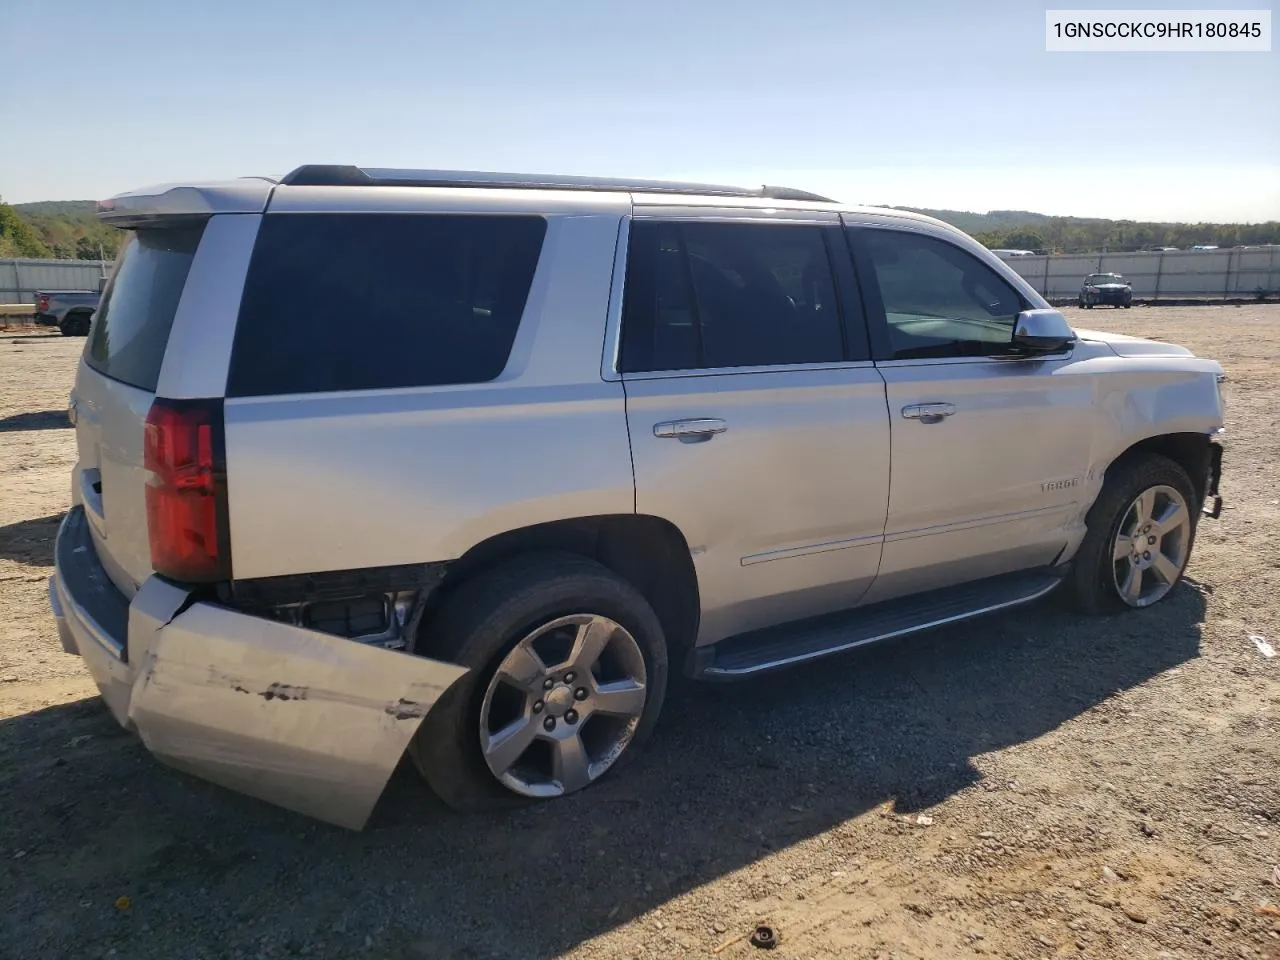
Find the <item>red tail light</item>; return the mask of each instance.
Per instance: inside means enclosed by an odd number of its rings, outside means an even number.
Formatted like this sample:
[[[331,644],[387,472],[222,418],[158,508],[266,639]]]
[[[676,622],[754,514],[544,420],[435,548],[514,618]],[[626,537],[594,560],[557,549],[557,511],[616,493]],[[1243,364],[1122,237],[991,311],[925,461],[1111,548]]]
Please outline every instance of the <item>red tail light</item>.
[[[48,312],[49,301],[49,297],[41,295],[38,299],[38,312],[43,313]]]
[[[220,401],[179,401],[156,399],[147,415],[145,428],[144,465],[147,472],[146,505],[152,567],[157,573],[181,582],[196,583],[230,579],[230,562]]]

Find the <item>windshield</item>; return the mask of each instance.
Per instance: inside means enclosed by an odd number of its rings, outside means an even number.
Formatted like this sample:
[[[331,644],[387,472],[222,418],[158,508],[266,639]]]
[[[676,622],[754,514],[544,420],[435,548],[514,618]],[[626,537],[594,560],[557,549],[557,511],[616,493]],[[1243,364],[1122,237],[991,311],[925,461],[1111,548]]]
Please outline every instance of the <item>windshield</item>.
[[[1086,278],[1086,284],[1091,285],[1118,284],[1124,284],[1128,282],[1121,276],[1113,274],[1095,274]]]

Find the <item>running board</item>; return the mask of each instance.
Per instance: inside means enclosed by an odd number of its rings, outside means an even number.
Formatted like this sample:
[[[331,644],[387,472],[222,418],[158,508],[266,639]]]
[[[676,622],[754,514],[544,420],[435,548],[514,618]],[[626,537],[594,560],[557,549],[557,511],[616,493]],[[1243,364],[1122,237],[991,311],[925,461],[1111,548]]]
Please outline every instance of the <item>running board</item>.
[[[1050,593],[1061,581],[1064,570],[1037,569],[950,587],[730,637],[715,644],[699,657],[702,665],[695,675],[707,679],[732,679],[793,665],[868,644],[966,620],[977,616],[1028,603]]]

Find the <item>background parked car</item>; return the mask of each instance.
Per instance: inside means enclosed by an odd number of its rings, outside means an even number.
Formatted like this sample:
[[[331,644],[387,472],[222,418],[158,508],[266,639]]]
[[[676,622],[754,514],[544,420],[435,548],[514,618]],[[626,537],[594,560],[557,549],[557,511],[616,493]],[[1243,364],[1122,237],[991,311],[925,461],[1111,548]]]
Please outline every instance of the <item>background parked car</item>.
[[[37,324],[58,327],[64,336],[88,336],[92,317],[98,306],[101,295],[99,291],[69,290],[36,291],[36,309],[35,320]]]
[[[1083,281],[1078,301],[1080,307],[1089,308],[1099,304],[1109,304],[1116,307],[1130,308],[1132,300],[1132,287],[1120,274],[1089,274]]]

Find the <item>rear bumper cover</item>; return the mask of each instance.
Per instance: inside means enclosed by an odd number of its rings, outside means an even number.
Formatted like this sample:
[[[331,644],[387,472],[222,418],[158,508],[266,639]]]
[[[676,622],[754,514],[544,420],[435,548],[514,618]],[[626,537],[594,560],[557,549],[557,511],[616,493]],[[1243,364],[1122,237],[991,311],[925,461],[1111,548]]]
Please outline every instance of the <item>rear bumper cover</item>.
[[[156,577],[148,578],[131,602],[118,592],[102,569],[81,507],[70,510],[59,531],[49,595],[64,650],[81,655],[116,720],[139,735],[149,750],[167,764],[234,790],[350,829],[362,829],[397,763],[430,707],[467,670],[456,665],[364,645],[344,638],[267,620],[194,598],[190,591]]]

